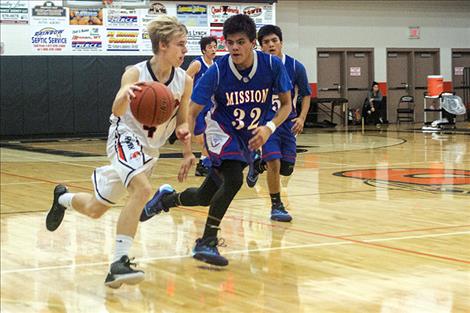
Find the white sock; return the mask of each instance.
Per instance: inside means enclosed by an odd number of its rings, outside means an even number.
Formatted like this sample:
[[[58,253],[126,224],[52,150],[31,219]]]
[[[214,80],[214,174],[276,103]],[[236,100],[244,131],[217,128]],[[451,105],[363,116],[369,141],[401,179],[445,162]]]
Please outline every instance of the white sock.
[[[127,255],[128,255],[130,249],[133,243],[133,238],[125,235],[120,235],[119,233],[116,237],[115,253],[114,256],[113,262],[118,261],[122,256]]]
[[[71,208],[73,209],[72,202],[72,200],[75,194],[73,193],[66,193],[62,195],[58,198],[59,205],[60,204],[68,209]]]

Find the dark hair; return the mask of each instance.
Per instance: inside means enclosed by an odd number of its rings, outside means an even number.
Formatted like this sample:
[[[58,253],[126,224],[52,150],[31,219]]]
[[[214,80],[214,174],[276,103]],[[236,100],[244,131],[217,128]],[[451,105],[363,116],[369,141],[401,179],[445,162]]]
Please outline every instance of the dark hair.
[[[242,14],[238,14],[230,17],[224,22],[223,27],[223,35],[226,40],[228,35],[232,35],[237,33],[241,33],[246,34],[250,41],[254,41],[256,38],[256,27],[255,23],[252,18],[246,15]]]
[[[375,85],[379,86],[379,84],[375,81],[373,81],[371,87],[372,90]]]
[[[207,48],[205,47],[213,42],[215,42],[217,45],[217,38],[213,36],[208,36],[206,37],[202,37],[199,42],[201,51],[202,53]]]
[[[275,25],[265,25],[261,27],[258,32],[258,38],[257,38],[260,45],[262,45],[262,41],[264,37],[269,35],[273,34],[277,36],[281,42],[283,41],[282,32],[280,27]]]

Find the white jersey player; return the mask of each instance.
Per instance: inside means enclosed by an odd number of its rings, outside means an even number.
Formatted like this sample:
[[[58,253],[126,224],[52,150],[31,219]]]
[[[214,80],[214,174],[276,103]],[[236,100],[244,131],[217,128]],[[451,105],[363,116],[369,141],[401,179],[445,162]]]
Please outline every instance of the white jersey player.
[[[124,284],[136,284],[144,279],[143,271],[135,269],[128,256],[138,224],[142,209],[153,193],[153,189],[148,178],[159,155],[159,149],[176,128],[176,135],[183,143],[183,161],[177,178],[181,181],[185,179],[191,166],[195,163],[195,158],[191,151],[191,137],[187,122],[189,100],[192,90],[192,80],[180,67],[186,54],[187,28],[175,18],[163,15],[149,23],[148,30],[154,54],[149,61],[139,63],[127,69],[121,78],[121,87],[116,96],[113,105],[107,147],[107,154],[111,164],[98,168],[93,172],[92,179],[96,194],[82,193],[70,193],[64,185],[57,185],[54,190],[52,206],[46,218],[46,228],[52,232],[59,227],[63,219],[66,209],[73,209],[92,218],[100,218],[127,190],[129,197],[119,216],[114,257],[104,284],[115,289]],[[173,116],[166,122],[156,127],[143,126],[132,116],[129,106],[130,100],[135,97],[134,91],[139,90],[141,85],[149,81],[160,81],[170,88],[178,103]]]

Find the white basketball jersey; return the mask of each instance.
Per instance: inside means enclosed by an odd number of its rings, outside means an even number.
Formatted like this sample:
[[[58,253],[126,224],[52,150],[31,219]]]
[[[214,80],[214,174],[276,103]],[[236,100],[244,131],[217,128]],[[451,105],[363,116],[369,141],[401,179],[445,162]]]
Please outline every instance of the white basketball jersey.
[[[129,107],[125,113],[121,117],[117,117],[111,114],[110,120],[111,124],[109,136],[109,139],[116,136],[125,131],[129,131],[133,133],[140,142],[146,154],[157,157],[159,154],[159,148],[164,145],[175,129],[176,125],[176,116],[181,98],[184,92],[186,77],[186,72],[180,68],[174,68],[166,85],[169,87],[173,94],[177,104],[171,118],[166,122],[160,125],[150,128],[138,122],[133,116]],[[156,81],[157,79],[151,69],[149,61],[143,61],[133,66],[138,69],[140,73],[139,77],[139,81]]]

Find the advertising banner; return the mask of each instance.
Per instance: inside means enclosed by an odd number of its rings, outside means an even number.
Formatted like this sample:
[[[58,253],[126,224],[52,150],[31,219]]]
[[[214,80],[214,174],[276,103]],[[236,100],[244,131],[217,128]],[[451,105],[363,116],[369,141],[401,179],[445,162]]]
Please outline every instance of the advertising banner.
[[[241,13],[241,8],[240,6],[232,5],[212,5],[210,6],[209,7],[209,25],[212,27],[222,27],[224,22],[230,17]]]
[[[179,4],[176,9],[177,13],[177,17],[179,21],[180,21],[188,27],[208,27],[208,22],[207,5],[193,4]]]
[[[116,27],[120,28],[127,27],[134,28],[139,27],[139,20],[137,12],[135,9],[128,9],[123,8],[119,9],[111,9],[105,10],[105,26],[110,27]]]
[[[103,51],[103,35],[104,29],[101,27],[75,27],[72,31],[71,43],[71,47],[72,51],[81,52],[99,52]]]
[[[67,32],[69,31],[64,28],[45,27],[41,28],[33,28],[31,39],[32,47],[33,51],[39,52],[54,53],[60,53],[65,51],[67,47],[68,39]]]
[[[0,3],[0,23],[9,24],[29,24],[29,0],[2,0]]]
[[[51,1],[47,1],[42,4],[32,7],[32,11],[31,22],[32,25],[55,26],[60,25],[64,27],[68,24],[69,19],[68,12],[67,8],[61,6],[57,6]]]
[[[210,36],[210,32],[209,28],[205,27],[206,28],[194,28],[188,29],[187,42],[188,55],[189,54],[196,54],[196,55],[201,53],[199,42],[202,37]]]
[[[77,7],[75,8],[70,8],[70,20],[69,25],[82,25],[84,26],[89,25],[103,25],[103,8],[95,8]]]
[[[107,37],[106,42],[106,51],[139,51],[138,39],[139,37],[139,29],[115,28],[106,28]]]
[[[273,24],[273,7],[269,5],[253,5],[249,6],[246,6],[242,8],[242,13],[251,17],[255,22],[257,26],[257,27],[261,27],[263,25],[269,24]]]

